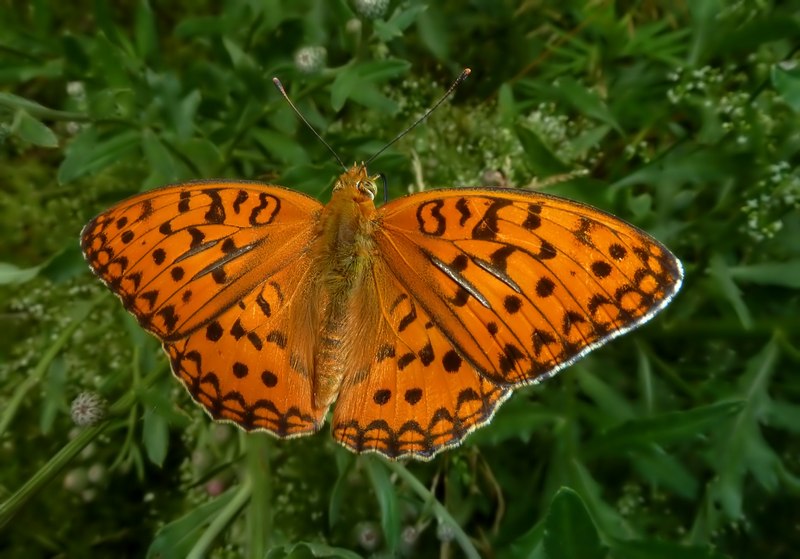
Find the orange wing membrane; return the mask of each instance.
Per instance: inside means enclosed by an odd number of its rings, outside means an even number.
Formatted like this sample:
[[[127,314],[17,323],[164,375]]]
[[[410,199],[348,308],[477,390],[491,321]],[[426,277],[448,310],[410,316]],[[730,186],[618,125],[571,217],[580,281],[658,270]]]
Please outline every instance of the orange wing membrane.
[[[319,430],[326,410],[312,408],[310,372],[295,365],[292,355],[304,353],[313,336],[288,336],[294,302],[304,296],[302,278],[310,273],[309,249],[321,205],[313,199],[283,188],[246,182],[197,182],[168,187],[133,197],[91,220],[82,233],[82,248],[93,271],[115,292],[141,325],[163,341],[175,375],[182,380],[192,397],[216,419],[231,421],[247,429],[263,429],[283,438]]]

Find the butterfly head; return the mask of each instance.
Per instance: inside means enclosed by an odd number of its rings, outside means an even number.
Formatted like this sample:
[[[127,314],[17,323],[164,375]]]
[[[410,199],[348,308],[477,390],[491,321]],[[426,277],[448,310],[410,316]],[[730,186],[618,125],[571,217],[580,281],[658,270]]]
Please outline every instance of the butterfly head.
[[[377,180],[381,175],[369,176],[365,164],[355,164],[338,178],[334,187],[333,192],[341,192],[352,196],[354,201],[358,203],[371,202],[375,199],[378,189]]]

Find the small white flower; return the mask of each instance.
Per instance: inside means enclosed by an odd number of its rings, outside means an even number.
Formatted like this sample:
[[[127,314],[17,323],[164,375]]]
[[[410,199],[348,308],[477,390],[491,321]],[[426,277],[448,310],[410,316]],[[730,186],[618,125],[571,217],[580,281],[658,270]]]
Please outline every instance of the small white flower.
[[[87,473],[87,477],[88,481],[94,484],[98,484],[104,480],[106,472],[104,465],[100,463],[96,463],[89,467]]]
[[[83,82],[79,81],[72,81],[68,83],[66,88],[69,96],[74,98],[79,101],[83,101],[86,96],[85,86]]]
[[[404,544],[409,546],[413,546],[417,541],[419,537],[419,532],[415,526],[409,525],[404,527],[401,533],[401,539]]]
[[[436,532],[436,536],[440,541],[445,542],[452,541],[455,537],[455,532],[453,528],[450,524],[444,522],[440,522],[437,526]]]
[[[64,488],[75,493],[79,493],[85,489],[88,481],[86,471],[84,468],[76,468],[69,471],[64,475],[63,484]]]
[[[294,63],[296,67],[301,73],[308,74],[312,74],[318,72],[324,68],[327,55],[326,49],[321,46],[306,46],[299,49],[294,56]]]
[[[351,34],[356,35],[360,33],[362,28],[362,24],[360,19],[356,18],[352,18],[348,20],[345,26],[346,31]]]
[[[389,0],[353,0],[352,4],[355,12],[362,18],[373,20],[381,18],[385,15],[389,4]]]
[[[75,424],[81,427],[85,427],[95,425],[105,416],[105,400],[96,393],[86,391],[80,393],[73,401],[71,407],[71,415]]]
[[[356,536],[360,547],[367,551],[374,551],[379,546],[381,539],[381,535],[379,530],[375,523],[371,522],[361,522],[356,527]]]

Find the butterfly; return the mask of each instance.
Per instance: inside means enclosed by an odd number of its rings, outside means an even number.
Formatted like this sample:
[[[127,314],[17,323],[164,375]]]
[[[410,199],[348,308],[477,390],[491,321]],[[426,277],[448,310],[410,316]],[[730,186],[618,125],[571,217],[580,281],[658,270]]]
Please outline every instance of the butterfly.
[[[425,460],[458,443],[489,420],[515,388],[543,381],[604,343],[644,323],[667,305],[681,286],[682,265],[670,251],[646,233],[599,209],[544,193],[502,188],[452,188],[411,194],[375,207],[379,179],[358,163],[339,176],[328,204],[283,187],[244,181],[196,181],[161,188],[127,199],[89,221],[80,237],[87,263],[145,328],[161,340],[175,375],[212,418],[286,439],[320,431],[330,408],[333,439],[355,452],[374,452],[393,459],[408,457]]]

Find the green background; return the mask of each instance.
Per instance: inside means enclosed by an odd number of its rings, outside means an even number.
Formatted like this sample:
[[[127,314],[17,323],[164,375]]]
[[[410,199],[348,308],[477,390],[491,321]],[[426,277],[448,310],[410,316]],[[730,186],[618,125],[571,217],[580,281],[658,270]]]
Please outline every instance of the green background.
[[[800,546],[800,443],[800,303],[800,132],[800,2],[696,0],[359,1],[105,2],[52,3],[40,1],[0,3],[0,554],[4,557],[202,556],[229,557],[387,557],[636,558],[789,557]],[[429,463],[390,463],[375,457],[356,457],[333,443],[328,433],[286,442],[211,423],[173,378],[156,340],[144,332],[84,265],[78,246],[79,230],[93,215],[130,194],[171,182],[210,177],[258,178],[327,199],[339,166],[279,97],[270,80],[279,75],[300,110],[347,163],[366,159],[423,113],[465,66],[474,72],[431,118],[376,159],[369,167],[388,176],[390,198],[422,187],[497,184],[535,188],[594,204],[647,230],[669,246],[686,266],[686,282],[673,303],[648,325],[602,348],[547,383],[517,391],[489,425]],[[83,430],[72,423],[71,402],[87,391],[107,401],[105,419]]]

